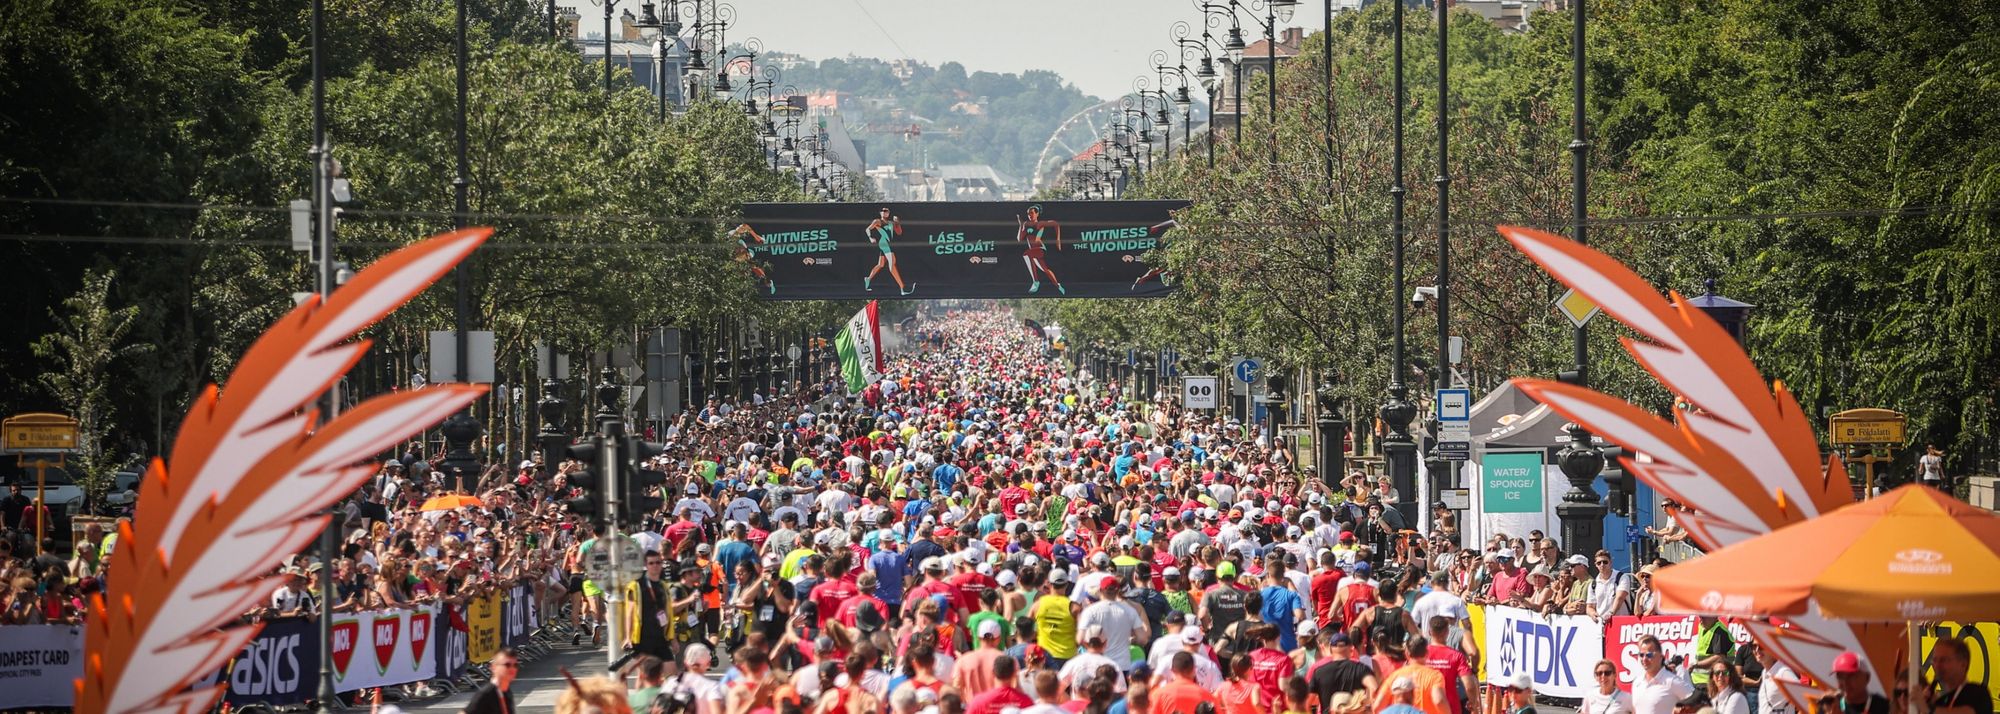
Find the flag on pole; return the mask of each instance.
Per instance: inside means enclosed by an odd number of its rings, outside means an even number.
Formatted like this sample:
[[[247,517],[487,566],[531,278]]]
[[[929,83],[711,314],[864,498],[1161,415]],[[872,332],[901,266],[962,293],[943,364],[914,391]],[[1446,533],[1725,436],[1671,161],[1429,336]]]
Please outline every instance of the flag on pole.
[[[849,392],[857,392],[882,378],[885,366],[881,345],[877,302],[871,300],[865,307],[848,320],[845,327],[836,337],[836,349],[841,361],[843,374]]]

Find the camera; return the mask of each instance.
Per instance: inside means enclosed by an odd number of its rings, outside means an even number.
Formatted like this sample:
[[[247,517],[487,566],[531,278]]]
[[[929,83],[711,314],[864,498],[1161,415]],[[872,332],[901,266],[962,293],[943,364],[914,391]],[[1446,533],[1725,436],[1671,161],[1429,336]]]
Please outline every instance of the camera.
[[[684,689],[677,689],[670,691],[663,691],[656,695],[649,707],[651,714],[689,714],[694,711],[695,702],[693,693]]]

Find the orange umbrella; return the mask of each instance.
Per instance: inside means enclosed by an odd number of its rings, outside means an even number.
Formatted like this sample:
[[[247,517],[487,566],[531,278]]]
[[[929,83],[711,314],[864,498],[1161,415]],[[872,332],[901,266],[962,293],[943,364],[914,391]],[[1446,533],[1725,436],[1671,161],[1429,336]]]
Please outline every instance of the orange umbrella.
[[[1910,484],[1873,499],[1845,507],[1660,571],[1654,577],[1664,611],[1760,617],[1806,614],[1811,600],[1825,617],[1858,622],[1899,622],[1917,620],[1983,621],[1999,618],[2000,614],[2000,517],[1924,486]]]
[[[421,507],[420,511],[445,511],[454,510],[458,508],[482,506],[483,502],[478,498],[470,495],[458,494],[448,494],[428,499]]]

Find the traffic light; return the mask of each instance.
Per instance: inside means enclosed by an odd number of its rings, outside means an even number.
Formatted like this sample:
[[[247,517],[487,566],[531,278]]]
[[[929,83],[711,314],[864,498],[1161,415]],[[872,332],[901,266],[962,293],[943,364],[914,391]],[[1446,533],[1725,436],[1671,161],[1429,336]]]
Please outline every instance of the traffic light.
[[[1630,517],[1636,493],[1636,481],[1634,475],[1625,469],[1620,459],[1624,454],[1622,447],[1614,445],[1608,445],[1601,449],[1606,462],[1602,475],[1607,485],[1606,505],[1611,512],[1619,516]]]
[[[604,447],[602,437],[592,437],[589,441],[565,447],[566,458],[581,462],[582,468],[571,472],[568,476],[568,485],[581,490],[575,497],[566,499],[564,503],[570,513],[579,515],[603,525],[605,487],[601,454]]]
[[[646,442],[639,439],[627,439],[627,465],[621,475],[621,519],[626,527],[636,531],[643,524],[646,515],[659,510],[665,503],[664,497],[654,492],[667,481],[667,474],[652,467],[649,462],[666,451],[663,444]]]

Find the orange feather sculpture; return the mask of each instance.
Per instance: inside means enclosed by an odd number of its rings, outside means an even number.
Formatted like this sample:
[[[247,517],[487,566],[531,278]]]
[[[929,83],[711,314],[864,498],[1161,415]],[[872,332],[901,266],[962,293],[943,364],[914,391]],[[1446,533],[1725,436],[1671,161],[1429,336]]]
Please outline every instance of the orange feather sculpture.
[[[1624,348],[1663,385],[1697,409],[1676,413],[1672,423],[1625,401],[1585,388],[1539,379],[1514,379],[1519,388],[1561,415],[1649,460],[1624,459],[1625,468],[1666,496],[1697,510],[1680,519],[1694,542],[1711,551],[1847,505],[1853,500],[1846,473],[1837,458],[1822,470],[1816,437],[1793,395],[1780,382],[1767,389],[1754,364],[1727,332],[1703,311],[1688,308],[1677,293],[1669,304],[1641,277],[1610,256],[1548,232],[1502,225],[1500,233],[1557,279],[1598,304],[1604,312],[1636,331],[1644,339],[1622,338]],[[1745,622],[1757,641],[1801,674],[1832,683],[1831,660],[1844,649],[1858,652],[1876,669],[1875,683],[1892,681],[1899,639],[1897,628],[1841,622],[1815,616],[1788,618],[1786,629],[1759,622]],[[1799,702],[1804,687],[1787,684],[1788,696]]]
[[[188,690],[192,683],[218,669],[261,629],[261,625],[230,626],[239,615],[267,596],[278,583],[270,573],[282,559],[308,545],[328,525],[327,507],[359,486],[375,469],[363,461],[467,405],[487,391],[480,385],[442,385],[372,398],[319,428],[313,403],[365,353],[370,343],[354,336],[412,298],[475,250],[492,232],[481,227],[436,236],[382,257],[323,301],[312,297],[281,319],[249,348],[221,391],[211,385],[194,402],[177,435],[171,464],[154,459],[142,484],[133,521],[120,527],[119,546],[108,560],[110,589],[90,602],[82,679],[77,682],[76,710],[82,712],[169,712],[192,714],[209,709],[223,689]]]

